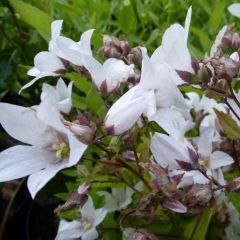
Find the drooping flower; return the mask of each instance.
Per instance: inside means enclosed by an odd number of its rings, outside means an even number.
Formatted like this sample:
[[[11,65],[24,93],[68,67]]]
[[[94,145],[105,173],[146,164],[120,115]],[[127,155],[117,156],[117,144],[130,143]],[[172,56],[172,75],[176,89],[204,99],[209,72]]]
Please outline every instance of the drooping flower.
[[[83,240],[93,240],[98,238],[98,233],[96,229],[97,226],[102,222],[105,217],[107,213],[107,210],[103,208],[95,209],[91,197],[89,196],[87,201],[84,205],[79,211],[80,211],[81,216],[79,221],[74,221],[68,222],[64,220],[61,220],[60,223],[57,235],[55,239],[56,240],[68,240],[73,239],[80,238]]]
[[[126,131],[131,127],[132,127],[142,114],[146,116],[150,119],[156,113],[157,109],[163,108],[167,108],[173,106],[182,109],[187,109],[186,103],[180,91],[177,87],[173,79],[173,71],[165,64],[156,64],[152,59],[147,56],[145,49],[142,49],[143,60],[142,63],[142,71],[141,76],[140,83],[132,88],[127,92],[120,98],[115,102],[108,112],[105,119],[105,129],[111,129],[113,134],[120,134]]]
[[[54,102],[50,102],[51,98],[46,99],[40,105],[34,108],[27,108],[15,105],[4,103],[0,103],[1,116],[0,117],[0,123],[6,132],[14,138],[28,145],[19,145],[6,149],[0,153],[0,180],[1,182],[15,179],[30,175],[28,179],[28,188],[31,194],[32,198],[34,198],[37,192],[52,178],[62,169],[72,166],[78,162],[86,149],[87,145],[79,141],[70,130],[65,127],[61,120],[61,116]]]

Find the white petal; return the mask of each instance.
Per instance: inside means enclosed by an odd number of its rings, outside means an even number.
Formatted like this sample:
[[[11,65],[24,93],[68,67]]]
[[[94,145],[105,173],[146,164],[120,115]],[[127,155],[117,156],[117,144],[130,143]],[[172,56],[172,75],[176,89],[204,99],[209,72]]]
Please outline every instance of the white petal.
[[[64,70],[65,68],[64,64],[63,63],[60,59],[60,58],[55,55],[54,53],[45,51],[37,54],[34,59],[34,64],[37,69],[41,72],[53,73],[60,70]]]
[[[213,152],[210,158],[210,160],[209,164],[210,164],[209,168],[212,169],[216,169],[221,167],[230,165],[230,164],[234,163],[234,161],[231,156],[226,153],[225,153],[221,151],[217,151]]]
[[[22,142],[40,147],[48,145],[48,144],[56,141],[56,136],[54,132],[50,131],[49,127],[40,120],[37,116],[36,111],[32,109],[10,104],[4,103],[0,103],[0,123],[7,132],[10,135],[14,138]]]
[[[93,225],[95,227],[101,223],[104,219],[107,213],[107,210],[103,208],[98,208],[100,209],[96,209],[95,212],[94,220]]]
[[[63,21],[64,20],[56,20],[52,22],[51,27],[51,38],[53,39],[57,38],[60,34],[61,32]]]
[[[228,8],[228,10],[232,15],[240,18],[240,4],[238,3],[233,3],[235,4],[231,4]]]
[[[38,80],[44,77],[49,76],[56,76],[56,74],[48,72],[49,73],[41,73],[36,76],[38,77],[36,77],[32,80],[26,84],[20,89],[19,93],[20,95],[22,91],[27,88],[31,86]]]
[[[145,110],[147,106],[145,100],[144,102],[144,98],[140,96],[139,98],[137,95],[135,99],[134,96],[135,94],[138,90],[137,86],[133,88],[132,88],[119,99],[113,105],[109,110],[106,116],[105,121],[105,129],[109,128],[114,127],[114,134],[118,135],[121,134],[126,131],[134,125],[141,115]]]
[[[184,161],[187,162],[191,163],[191,161],[189,155],[188,148],[190,148],[194,150],[191,144],[186,141],[179,141],[164,134],[161,134],[157,133],[153,136],[150,148],[156,161],[163,167],[165,168],[165,167],[169,166],[169,169],[181,169],[176,160]]]
[[[186,132],[191,129],[194,125],[194,123],[189,120],[185,120],[181,113],[175,110],[167,108],[161,108],[163,109],[159,109],[155,115],[150,119],[154,121],[155,121],[172,137],[176,139],[179,139],[184,136],[185,132]]]
[[[91,41],[92,35],[95,29],[91,29],[86,31],[82,34],[80,41],[80,42],[77,43],[80,45],[81,51],[90,56],[92,56],[91,43]]]
[[[210,53],[210,57],[213,57],[221,43],[223,37],[227,31],[228,27],[226,24],[219,32],[216,37],[212,46]]]
[[[190,6],[188,10],[187,15],[185,21],[185,28],[184,26],[185,30],[185,42],[187,43],[190,26],[192,13],[192,6]]]
[[[91,197],[89,196],[88,195],[88,199],[82,208],[80,209],[81,215],[83,219],[87,219],[89,223],[94,223],[95,214],[95,210],[93,202]]]
[[[127,65],[121,60],[116,59],[112,58],[110,58],[106,60],[102,66],[102,70],[104,73],[104,78],[102,81],[106,80],[108,93],[109,92],[110,92],[120,85],[120,83],[127,80],[130,74],[133,73],[133,65]]]
[[[83,240],[93,240],[98,238],[98,233],[96,229],[94,228],[91,229],[83,234],[81,238]]]
[[[27,75],[36,77],[37,76],[41,73],[40,72],[36,67],[31,68],[29,71],[28,69]]]
[[[38,148],[30,146],[26,146],[18,145],[20,146],[15,146],[7,149],[1,152],[0,155],[0,182],[7,181],[20,178],[34,173],[41,170],[41,169],[45,168],[49,160],[49,158],[53,158],[51,153],[40,148]]]
[[[70,149],[70,154],[69,158],[68,167],[70,167],[76,164],[80,159],[86,150],[87,149],[87,145],[79,141],[72,133],[68,133],[68,138]]]
[[[68,222],[64,220],[61,220],[59,226],[57,235],[55,239],[56,240],[69,240],[79,238],[84,234],[84,231],[82,226],[80,222],[78,221],[74,221]]]
[[[78,66],[82,66],[83,65],[82,54],[71,48],[73,46],[78,43],[74,42],[72,39],[65,37],[61,36],[56,39],[56,54],[60,57],[64,59],[65,59],[73,64]]]
[[[240,58],[239,60],[239,56],[238,52],[233,52],[230,56],[231,59],[237,62],[239,62]]]
[[[66,168],[67,162],[65,161],[58,163],[54,163],[55,157],[56,156],[52,153],[53,154],[52,158],[50,162],[46,167],[46,168],[31,175],[28,179],[27,185],[32,198],[34,199],[39,190],[41,190],[57,173],[58,172],[64,168]],[[51,162],[52,160],[52,164]]]
[[[212,152],[212,143],[213,133],[212,129],[207,129],[203,132],[202,132],[198,140],[197,146],[198,148],[198,153],[199,153],[204,157],[210,157],[210,156]]]

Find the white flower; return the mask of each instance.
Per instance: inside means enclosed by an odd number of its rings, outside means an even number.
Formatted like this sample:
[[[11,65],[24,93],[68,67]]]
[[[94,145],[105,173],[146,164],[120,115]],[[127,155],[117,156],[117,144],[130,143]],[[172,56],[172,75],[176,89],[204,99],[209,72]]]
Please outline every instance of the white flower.
[[[56,37],[56,46],[55,53],[62,58],[68,61],[77,66],[83,66],[84,62],[83,57],[86,56],[92,57],[91,42],[91,38],[94,31],[94,29],[92,29],[85,31],[81,36],[80,41],[76,42],[69,38],[61,36]]]
[[[54,87],[48,84],[44,83],[42,89],[41,97],[41,101],[43,101],[47,98],[51,97],[52,98],[56,101],[57,107],[59,111],[64,113],[67,114],[71,111],[72,104],[71,100],[72,86],[73,82],[70,82],[68,86],[66,86],[66,85],[62,79],[60,78],[58,81],[56,86]]]
[[[194,127],[194,123],[189,119],[185,119],[183,115],[183,114],[175,109],[167,108],[162,108],[157,111],[155,115],[151,117],[151,121],[155,121],[159,124],[158,125],[162,127],[164,131],[166,131],[169,135],[170,136],[178,140],[184,139],[184,136],[187,131]]]
[[[228,8],[228,10],[232,15],[240,18],[240,4],[238,3],[233,3],[235,4],[231,4]]]
[[[144,48],[142,48],[143,61],[142,62],[142,69],[140,83],[136,86],[131,89],[115,102],[108,112],[105,119],[105,129],[111,129],[110,133],[111,132],[118,135],[126,131],[131,127],[132,127],[142,114],[146,116],[150,119],[156,112],[158,108],[167,108],[173,106],[175,106],[181,109],[187,109],[186,103],[180,91],[177,87],[173,79],[173,71],[165,64],[156,64],[152,59],[148,57]]]
[[[36,194],[49,180],[55,176],[57,172],[64,168],[70,167],[77,163],[80,159],[87,147],[87,145],[79,141],[63,124],[60,119],[61,117],[55,105],[52,105],[50,101],[43,101],[37,108],[37,110],[33,109],[5,103],[0,103],[0,123],[9,135],[18,140],[29,145],[19,145],[6,149],[0,153],[0,180],[1,182],[15,179],[30,175],[28,179],[28,188],[31,194],[32,198],[34,198]]]
[[[54,239],[59,240],[68,240],[73,239],[80,238],[83,240],[93,240],[98,238],[98,233],[96,229],[97,226],[102,222],[105,217],[107,213],[106,209],[103,208],[95,209],[91,197],[90,198],[89,196],[87,201],[81,209],[80,208],[81,217],[80,221],[78,221],[66,222],[65,220],[61,220],[56,238]]]
[[[56,39],[60,34],[61,29],[63,20],[58,20],[53,22],[52,23],[51,28],[52,34],[52,38],[49,43],[49,51],[44,51],[37,54],[34,58],[34,67],[30,69],[27,73],[29,75],[35,77],[35,78],[21,88],[20,92],[24,89],[25,89],[32,85],[38,80],[41,78],[48,76],[58,76],[62,74],[65,70],[66,66],[65,68],[64,62],[60,57],[56,55]]]
[[[84,66],[89,72],[93,81],[97,88],[99,90],[103,92],[110,92],[117,88],[120,84],[122,82],[126,81],[130,75],[134,73],[134,66],[133,64],[129,65],[125,64],[122,60],[111,58],[108,59],[102,64],[95,59],[94,57],[86,56],[85,55],[84,62]]]
[[[183,71],[191,73],[195,73],[192,66],[192,58],[187,46],[187,41],[188,37],[192,11],[192,7],[189,7],[187,15],[185,21],[185,28],[179,24],[174,24],[169,27],[165,32],[162,39],[162,45],[157,49],[155,51],[152,56],[152,60],[155,62],[168,64],[171,68],[176,70]],[[178,77],[176,77],[175,80],[177,84],[181,84],[186,83]]]

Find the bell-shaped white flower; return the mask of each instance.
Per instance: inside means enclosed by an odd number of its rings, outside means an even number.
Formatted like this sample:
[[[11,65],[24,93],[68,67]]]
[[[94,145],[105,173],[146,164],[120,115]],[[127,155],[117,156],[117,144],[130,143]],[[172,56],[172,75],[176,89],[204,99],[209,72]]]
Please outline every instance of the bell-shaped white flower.
[[[91,76],[93,83],[96,85],[97,89],[103,92],[110,92],[117,88],[120,84],[122,82],[126,81],[130,75],[134,73],[134,66],[133,64],[129,65],[125,64],[122,60],[111,58],[108,59],[102,64],[99,62],[93,57],[85,56],[84,61],[84,67],[87,69]]]
[[[80,41],[76,42],[71,39],[66,37],[60,36],[56,38],[56,48],[55,53],[62,58],[77,66],[84,66],[84,62],[83,57],[86,56],[92,57],[91,42],[92,35],[95,29],[91,29],[86,31],[80,36]]]
[[[231,4],[228,8],[228,10],[232,15],[240,18],[240,3],[233,3],[235,4]]]
[[[65,127],[61,120],[61,117],[55,105],[48,101],[43,101],[40,105],[35,108],[27,108],[15,105],[4,103],[0,103],[0,109],[1,113],[0,118],[0,123],[7,133],[16,139],[28,145],[19,145],[6,149],[0,153],[0,182],[7,181],[30,175],[28,179],[28,188],[31,194],[32,198],[34,198],[36,194],[49,180],[55,176],[57,172],[64,168],[70,167],[77,163],[80,159],[87,147],[87,145],[81,142],[74,136],[72,132]]]
[[[192,12],[192,7],[189,7],[187,15],[185,21],[185,28],[179,24],[174,24],[169,27],[165,32],[162,38],[162,45],[156,49],[152,56],[152,60],[157,63],[165,63],[175,70],[191,73],[194,73],[194,70],[192,66],[192,58],[187,46],[187,42]],[[175,80],[177,84],[181,84],[185,83],[181,78],[177,76]]]
[[[34,58],[34,67],[30,69],[27,73],[29,75],[35,77],[35,78],[21,88],[20,92],[24,89],[28,88],[41,78],[48,76],[58,76],[62,74],[65,71],[66,67],[63,60],[57,55],[56,54],[57,50],[56,43],[56,39],[60,34],[63,20],[57,20],[51,23],[51,25],[52,37],[49,43],[49,51],[44,51],[37,54]]]
[[[83,240],[93,240],[98,238],[98,233],[96,229],[97,226],[102,222],[105,217],[107,213],[107,210],[103,208],[95,209],[91,197],[88,197],[88,200],[80,210],[80,212],[81,216],[79,221],[74,221],[68,222],[64,220],[61,220],[60,223],[57,235],[55,239],[56,240],[69,240],[73,239],[80,238]]]
[[[70,82],[68,86],[67,87],[65,83],[61,77],[58,81],[56,86],[54,87],[46,83],[43,84],[41,96],[41,101],[44,101],[46,98],[51,97],[56,101],[57,107],[60,112],[67,114],[71,111],[72,103],[71,99],[72,87],[73,82]]]

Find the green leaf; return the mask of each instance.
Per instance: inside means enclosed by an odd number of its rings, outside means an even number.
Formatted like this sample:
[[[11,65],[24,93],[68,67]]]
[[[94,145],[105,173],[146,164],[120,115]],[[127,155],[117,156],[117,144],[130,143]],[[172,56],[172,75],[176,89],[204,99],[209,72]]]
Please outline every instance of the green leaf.
[[[240,128],[235,121],[236,120],[233,120],[231,116],[223,112],[219,111],[215,109],[215,112],[217,116],[221,126],[224,132],[227,136],[229,139],[233,140],[240,139]]]
[[[36,29],[42,36],[44,39],[49,40],[50,39],[50,35],[51,29],[50,30],[51,24],[51,20],[50,16],[41,10],[29,4],[19,0],[9,0],[9,2],[13,8],[14,8],[15,12],[19,14],[21,19],[29,25]]]
[[[202,214],[197,216],[186,226],[184,231],[185,239],[192,240],[205,240],[206,235],[211,219],[215,212],[215,209],[211,208],[212,209],[206,209]]]
[[[119,25],[119,28],[124,32],[129,34],[131,31],[135,31],[136,27],[136,15],[135,15],[133,7],[130,1],[131,0],[124,0],[123,2],[123,6],[120,11],[119,11],[117,16]]]
[[[215,35],[219,29],[221,25],[223,18],[225,7],[225,2],[223,1],[219,3],[210,16],[211,16],[210,19],[210,27],[212,35]]]

